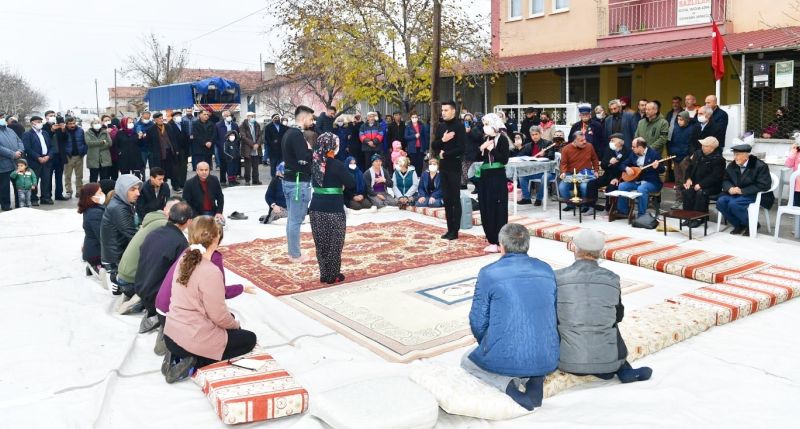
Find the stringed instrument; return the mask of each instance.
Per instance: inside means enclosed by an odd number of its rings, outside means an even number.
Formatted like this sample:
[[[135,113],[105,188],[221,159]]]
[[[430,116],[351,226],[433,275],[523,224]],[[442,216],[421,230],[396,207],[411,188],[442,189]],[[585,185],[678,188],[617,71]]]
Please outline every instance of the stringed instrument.
[[[632,174],[628,174],[627,171],[623,171],[621,179],[625,182],[630,182],[636,180],[641,174],[645,170],[654,166],[657,162],[659,163],[667,161],[677,157],[675,156],[671,156],[669,157],[655,161],[652,163],[642,167],[633,166],[629,167],[633,172]]]
[[[552,143],[552,144],[545,148],[540,151],[533,156],[534,158],[538,158],[541,155],[545,153],[550,149],[557,145],[557,143]]]

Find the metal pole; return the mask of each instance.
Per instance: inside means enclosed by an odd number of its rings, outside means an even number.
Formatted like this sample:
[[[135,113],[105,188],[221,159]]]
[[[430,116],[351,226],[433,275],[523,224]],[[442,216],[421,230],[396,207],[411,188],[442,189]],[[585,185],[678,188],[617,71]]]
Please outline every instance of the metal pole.
[[[99,117],[101,113],[100,114],[99,103],[98,86],[98,82],[96,78],[95,77],[94,84],[95,82],[96,101],[96,106],[97,116]]]
[[[721,80],[716,80],[715,83],[715,94],[718,101],[718,104],[722,104],[720,95],[721,89]]]
[[[518,71],[516,79],[517,81],[517,112],[516,119],[518,132],[521,125],[521,113],[520,106],[522,102],[521,87],[521,72]]]
[[[570,68],[566,67],[565,86],[565,103],[569,103],[569,79],[570,81],[569,69]]]
[[[431,100],[430,142],[433,143],[437,136],[440,111],[439,106],[439,87],[441,40],[441,0],[433,0],[433,32],[432,36],[433,40],[432,65]],[[435,156],[434,155],[431,148],[431,156]]]
[[[746,73],[745,53],[741,55],[741,73],[739,74],[740,82],[740,134],[744,135],[746,128],[746,118],[745,87],[746,82],[744,73]]]
[[[118,111],[118,106],[117,85],[117,70],[115,67],[114,72],[114,112],[113,112],[116,116],[119,112]]]
[[[483,82],[484,92],[484,104],[483,109],[484,113],[488,113],[489,108],[488,105],[488,95],[487,78],[485,74],[483,77],[484,84]]]

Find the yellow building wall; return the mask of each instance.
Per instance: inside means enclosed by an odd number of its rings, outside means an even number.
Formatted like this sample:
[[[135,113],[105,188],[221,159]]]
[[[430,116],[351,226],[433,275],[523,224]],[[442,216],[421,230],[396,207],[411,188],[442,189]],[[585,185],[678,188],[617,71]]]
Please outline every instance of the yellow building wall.
[[[774,27],[793,26],[797,26],[800,19],[800,11],[793,9],[794,0],[761,0],[757,1],[737,0],[728,1],[728,6],[727,21],[732,22],[734,32],[739,33],[767,29]]]
[[[537,100],[540,104],[561,103],[561,88],[562,82],[560,77],[553,71],[541,71],[539,72],[530,72],[522,78],[522,82],[523,104],[531,104]]]
[[[491,111],[491,108],[496,105],[501,105],[506,104],[506,79],[505,75],[499,75],[495,80],[493,84],[490,84],[489,100],[490,106],[488,106],[487,111]]]
[[[598,22],[597,5],[594,1],[586,0],[572,0],[568,11],[552,14],[554,1],[544,0],[544,16],[536,17],[530,17],[530,0],[521,0],[522,19],[514,20],[509,20],[508,0],[500,0],[500,26],[499,31],[500,57],[524,55],[548,52],[566,51],[597,47],[597,28]]]

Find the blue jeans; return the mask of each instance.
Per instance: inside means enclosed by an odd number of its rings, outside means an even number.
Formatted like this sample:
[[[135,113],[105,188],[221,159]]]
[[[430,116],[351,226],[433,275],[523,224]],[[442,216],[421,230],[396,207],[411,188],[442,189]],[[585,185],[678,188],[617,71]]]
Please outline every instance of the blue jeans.
[[[287,180],[283,182],[283,190],[286,201],[287,209],[287,224],[286,229],[288,248],[289,257],[297,258],[301,256],[300,239],[300,227],[307,213],[312,194],[311,189],[310,182],[297,182]],[[299,195],[297,190],[299,186]]]
[[[417,207],[439,208],[443,207],[443,201],[440,197],[440,199],[436,199],[434,203],[430,203],[430,202],[429,198],[425,198],[425,201],[421,203],[418,201],[419,197],[418,197],[414,199],[414,205]]]
[[[649,193],[657,192],[661,188],[661,184],[656,184],[649,182],[643,181],[641,182],[624,182],[619,184],[619,190],[628,192],[632,191],[636,191],[642,194],[641,196],[637,198],[637,210],[639,216],[643,215],[646,211],[648,205]],[[628,198],[621,197],[618,198],[617,207],[620,213],[627,213],[629,209],[628,203]]]
[[[751,195],[721,195],[717,201],[717,209],[730,224],[735,227],[748,226],[749,224],[749,217],[747,209],[749,205],[755,202],[755,196]]]
[[[561,199],[567,199],[572,197],[573,189],[573,183],[567,181],[567,179],[573,175],[567,175],[564,180],[561,181],[558,186],[559,191],[559,195]],[[584,198],[587,196],[587,190],[589,181],[578,184],[579,197]],[[567,203],[567,207],[572,207],[571,203]],[[592,176],[591,176],[592,180],[597,180]]]
[[[531,199],[530,186],[530,182],[534,180],[539,180],[541,181],[543,177],[543,173],[537,173],[537,174],[520,177],[518,179],[518,185],[522,191],[523,199]],[[537,190],[536,196],[536,200],[542,200],[544,188],[545,184],[541,183]],[[552,174],[548,174],[548,181],[552,183],[556,180],[556,176]]]

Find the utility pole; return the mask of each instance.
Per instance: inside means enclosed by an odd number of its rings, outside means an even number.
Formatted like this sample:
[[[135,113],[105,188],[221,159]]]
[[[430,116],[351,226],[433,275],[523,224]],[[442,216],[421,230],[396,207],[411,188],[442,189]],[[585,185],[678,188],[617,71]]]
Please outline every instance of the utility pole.
[[[117,99],[118,101],[117,86],[117,70],[115,67],[114,72],[114,115],[118,115],[118,104]]]
[[[96,99],[96,108],[98,118],[101,115],[99,107],[99,103],[98,86],[98,82],[96,78],[94,80],[95,85]]]
[[[162,83],[167,84],[168,84],[172,83],[170,77],[170,66],[171,46],[169,45],[167,46],[166,61],[165,82]]]
[[[433,46],[431,96],[431,106],[430,141],[432,144],[437,137],[440,111],[439,90],[440,62],[441,40],[441,0],[433,0]],[[435,156],[431,147],[431,158]]]

